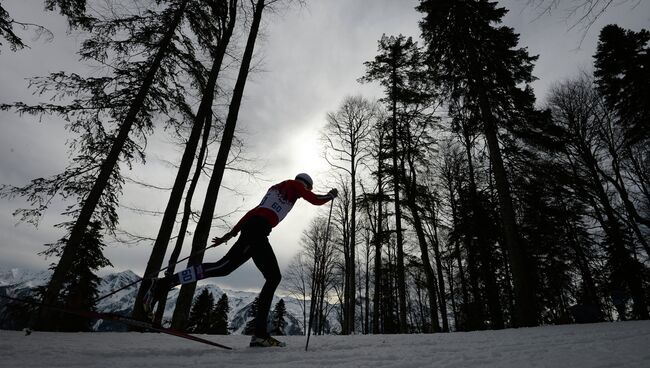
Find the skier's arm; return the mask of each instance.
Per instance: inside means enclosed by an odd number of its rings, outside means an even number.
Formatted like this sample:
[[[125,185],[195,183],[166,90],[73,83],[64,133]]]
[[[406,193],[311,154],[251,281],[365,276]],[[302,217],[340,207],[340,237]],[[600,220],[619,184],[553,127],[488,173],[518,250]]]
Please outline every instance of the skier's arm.
[[[221,237],[217,237],[213,238],[212,242],[214,246],[217,246],[227,241],[236,236],[239,232],[243,223],[251,216],[251,211],[249,211],[249,212],[245,214],[231,230],[231,231],[225,234]]]
[[[338,191],[335,189],[330,190],[327,194],[322,195],[313,193],[302,185],[298,185],[300,196],[309,202],[315,205],[322,205],[328,202],[333,199],[338,195]]]
[[[212,243],[214,247],[224,243],[236,235],[230,232],[225,234],[221,237],[215,237],[212,239]]]

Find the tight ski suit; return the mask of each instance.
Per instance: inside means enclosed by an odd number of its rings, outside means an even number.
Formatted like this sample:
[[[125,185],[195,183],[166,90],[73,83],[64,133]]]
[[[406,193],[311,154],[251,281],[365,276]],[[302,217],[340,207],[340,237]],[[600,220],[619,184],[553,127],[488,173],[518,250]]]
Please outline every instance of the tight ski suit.
[[[229,233],[232,237],[241,231],[241,235],[224,257],[213,263],[205,263],[191,267],[174,275],[172,287],[179,284],[194,282],[201,279],[228,275],[252,257],[254,263],[265,278],[265,282],[259,294],[255,327],[255,335],[259,337],[268,337],[267,326],[267,318],[275,291],[281,280],[281,275],[276,258],[268,239],[270,232],[290,211],[298,198],[302,198],[315,205],[322,205],[334,198],[330,195],[317,195],[307,189],[303,183],[297,180],[287,180],[270,187],[259,205],[245,214]]]

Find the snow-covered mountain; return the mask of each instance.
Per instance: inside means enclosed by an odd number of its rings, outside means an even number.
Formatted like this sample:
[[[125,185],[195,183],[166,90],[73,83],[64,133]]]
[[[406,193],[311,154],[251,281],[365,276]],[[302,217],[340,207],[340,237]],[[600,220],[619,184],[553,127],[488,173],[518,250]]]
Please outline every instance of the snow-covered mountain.
[[[195,295],[199,295],[205,288],[213,295],[215,302],[225,293],[228,297],[230,309],[229,318],[229,327],[233,334],[241,334],[247,322],[251,318],[249,314],[252,304],[258,293],[245,291],[222,289],[213,284],[204,284],[197,287]],[[51,271],[32,272],[19,269],[0,269],[0,295],[6,295],[24,298],[30,296],[38,286],[45,286],[51,275]],[[101,300],[96,307],[100,311],[129,315],[136,296],[138,283]],[[303,333],[303,311],[301,301],[291,297],[282,297],[285,303],[287,314],[285,319],[287,322],[286,333],[290,335],[298,335]],[[129,270],[121,272],[110,274],[102,278],[97,292],[100,297],[108,294],[113,291],[130,284],[141,278],[133,272]],[[179,292],[179,288],[175,288],[169,293],[163,320],[170,322]],[[106,331],[125,330],[124,326],[113,323],[106,323],[102,321],[95,325],[95,329],[99,331]],[[0,320],[5,314],[7,300],[0,299]],[[332,317],[328,324],[335,327],[339,325]],[[11,328],[11,324],[4,324],[0,321],[0,327]],[[277,295],[273,302],[272,309],[280,299]],[[271,314],[269,321],[273,320]],[[310,303],[307,303],[307,311]]]

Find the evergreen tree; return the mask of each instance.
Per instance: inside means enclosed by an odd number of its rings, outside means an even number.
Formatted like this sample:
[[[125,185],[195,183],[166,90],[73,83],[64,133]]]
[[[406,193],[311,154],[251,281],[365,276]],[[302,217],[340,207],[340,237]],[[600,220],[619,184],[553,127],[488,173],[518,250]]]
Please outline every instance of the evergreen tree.
[[[81,247],[81,243],[98,206],[107,193],[106,189],[115,173],[120,157],[124,155],[124,149],[132,143],[129,136],[135,123],[143,118],[142,114],[152,85],[156,76],[158,81],[166,80],[158,74],[172,42],[176,30],[180,24],[186,7],[189,0],[183,0],[179,2],[172,2],[162,18],[166,21],[163,33],[158,41],[153,41],[154,47],[148,59],[143,63],[137,76],[145,76],[140,81],[136,89],[122,97],[127,101],[122,107],[115,110],[117,116],[113,116],[118,122],[116,132],[108,134],[109,138],[103,142],[109,147],[100,160],[100,164],[96,171],[96,178],[84,197],[74,224],[71,228],[69,237],[60,254],[60,259],[48,284],[47,290],[43,298],[44,304],[53,304],[63,287],[66,273],[71,269],[75,258]],[[98,84],[101,88],[91,90],[105,96],[103,78],[91,79]],[[107,27],[112,31],[104,35],[110,37],[116,29],[114,24]],[[91,58],[102,57],[102,54],[91,53],[84,56]],[[41,310],[42,320],[47,320],[48,311]],[[157,29],[148,28],[150,36],[155,37]],[[92,120],[99,119],[95,115]]]
[[[433,78],[444,90],[452,102],[462,101],[463,105],[471,112],[486,140],[499,201],[499,206],[504,237],[511,268],[515,299],[515,326],[532,326],[538,324],[535,305],[535,287],[533,283],[531,266],[527,261],[527,252],[519,236],[510,185],[499,142],[499,128],[507,127],[515,113],[533,106],[534,96],[528,85],[533,79],[532,70],[535,57],[529,55],[525,49],[517,48],[518,36],[511,28],[499,25],[507,10],[497,7],[497,3],[484,0],[457,1],[453,0],[421,0],[418,10],[424,14],[424,19],[419,23],[426,43],[428,62]]]
[[[650,87],[650,31],[643,29],[638,32],[624,29],[616,25],[607,25],[601,31],[597,51],[595,55],[595,69],[594,73],[599,92],[604,96],[607,103],[612,109],[616,111],[621,123],[625,129],[625,134],[629,143],[646,142],[650,139]]]
[[[257,312],[258,308],[259,299],[257,296],[251,304],[248,314],[248,315],[251,319],[247,322],[243,332],[244,335],[254,335],[255,331],[255,325]]]
[[[0,39],[3,38],[9,43],[9,46],[12,51],[16,51],[17,49],[21,49],[25,47],[25,45],[20,37],[14,33],[13,28],[15,22],[0,3]],[[2,44],[0,41],[0,47]]]
[[[195,333],[208,333],[211,329],[213,318],[214,297],[206,288],[196,297],[192,306],[188,322],[187,331]]]
[[[92,221],[80,244],[80,251],[73,261],[72,266],[66,274],[64,280],[64,286],[58,298],[60,305],[68,309],[82,311],[94,311],[96,307],[95,299],[98,295],[97,287],[101,279],[95,273],[98,269],[112,265],[103,255],[102,228],[100,222]],[[85,317],[61,313],[54,313],[52,317],[39,327],[43,329],[61,331],[90,331],[92,321]],[[51,247],[43,253],[49,256],[56,255],[61,247]],[[64,244],[67,239],[63,238],[57,243]]]
[[[400,173],[400,161],[403,155],[399,149],[399,139],[404,124],[401,106],[414,97],[410,88],[410,78],[412,74],[421,64],[421,57],[417,45],[411,38],[407,38],[401,35],[388,37],[384,35],[379,42],[379,53],[373,61],[365,62],[366,68],[366,75],[360,80],[365,81],[379,81],[384,88],[386,96],[382,101],[386,104],[390,117],[385,121],[388,125],[384,128],[389,132],[391,144],[390,151],[392,162],[391,172],[393,188],[393,196],[395,216],[397,248],[397,275],[399,302],[399,326],[402,333],[407,332],[406,284],[404,262],[404,236],[402,226],[402,204],[400,198],[400,182],[402,181]]]
[[[53,11],[58,9],[60,14],[66,16],[71,27],[89,28],[92,23],[92,18],[86,14],[87,0],[45,0],[45,6],[46,10]]]
[[[229,334],[228,327],[228,314],[230,310],[229,305],[229,301],[227,295],[224,293],[219,299],[216,304],[212,314],[212,320],[211,327],[209,333],[223,335]]]
[[[273,311],[272,327],[271,334],[275,335],[282,336],[286,334],[286,329],[287,323],[285,319],[286,313],[286,308],[284,300],[280,299],[276,304]]]

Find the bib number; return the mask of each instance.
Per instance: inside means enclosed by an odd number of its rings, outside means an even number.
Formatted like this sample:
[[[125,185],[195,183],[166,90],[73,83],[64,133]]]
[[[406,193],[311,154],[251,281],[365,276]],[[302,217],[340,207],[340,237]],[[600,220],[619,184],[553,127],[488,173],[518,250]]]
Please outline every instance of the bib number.
[[[203,278],[202,266],[194,266],[196,267],[191,267],[184,270],[180,272],[180,280],[182,284],[185,284],[194,282]]]
[[[278,220],[281,221],[288,213],[292,208],[293,204],[281,197],[279,192],[276,190],[269,190],[261,202],[259,207],[266,208],[270,209],[275,212],[278,217]]]

